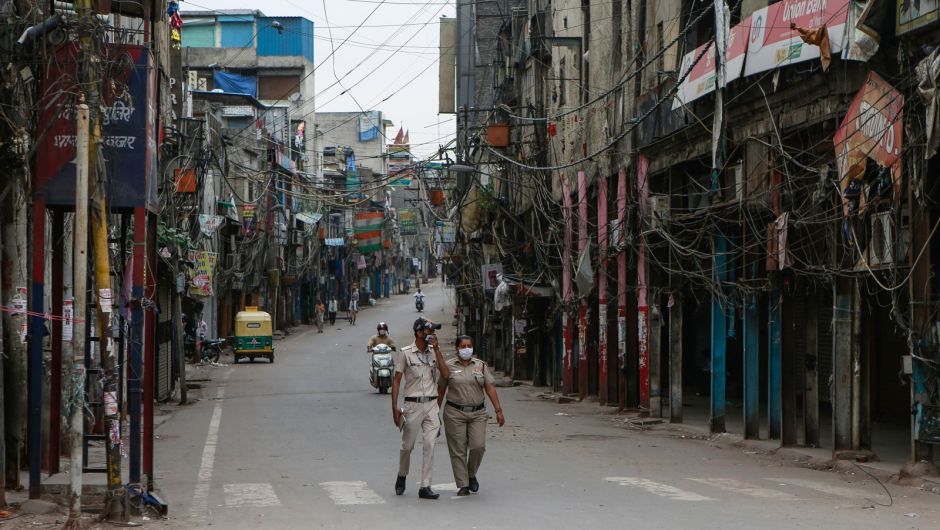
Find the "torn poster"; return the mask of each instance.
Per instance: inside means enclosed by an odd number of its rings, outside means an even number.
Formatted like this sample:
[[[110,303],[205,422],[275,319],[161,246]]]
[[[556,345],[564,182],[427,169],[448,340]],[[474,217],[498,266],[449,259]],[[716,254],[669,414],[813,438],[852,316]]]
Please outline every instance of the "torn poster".
[[[13,316],[22,315],[26,313],[28,308],[27,301],[27,295],[28,291],[26,287],[17,287],[16,292],[9,304],[11,308],[10,314]]]
[[[927,138],[925,154],[925,159],[929,159],[935,155],[940,144],[940,117],[938,113],[940,105],[940,89],[938,81],[940,77],[940,48],[937,48],[927,57],[918,63],[916,70],[918,81],[917,90],[926,107],[926,128]]]
[[[71,342],[73,337],[74,321],[74,303],[73,299],[63,300],[62,315],[63,319],[62,328],[62,342]]]
[[[869,160],[878,166],[890,171],[893,183],[893,196],[898,197],[901,171],[901,154],[903,147],[903,96],[875,72],[871,72],[854,99],[833,139],[841,190],[846,190],[854,179],[865,179]],[[843,215],[850,215],[850,199],[843,194]],[[860,213],[865,210],[865,198],[862,194],[856,211]]]
[[[866,2],[854,0],[849,3],[848,20],[846,26],[846,36],[847,48],[843,53],[843,59],[857,61],[866,62],[872,58],[880,47],[881,35],[888,35],[892,30],[890,21],[893,17],[892,9],[893,3],[886,0],[870,0]]]
[[[206,237],[211,237],[221,225],[224,220],[223,216],[199,214],[198,219],[201,231]]]
[[[777,266],[780,271],[793,265],[789,254],[787,242],[788,228],[789,212],[783,212],[776,220],[776,230],[777,244],[776,248],[777,254]]]

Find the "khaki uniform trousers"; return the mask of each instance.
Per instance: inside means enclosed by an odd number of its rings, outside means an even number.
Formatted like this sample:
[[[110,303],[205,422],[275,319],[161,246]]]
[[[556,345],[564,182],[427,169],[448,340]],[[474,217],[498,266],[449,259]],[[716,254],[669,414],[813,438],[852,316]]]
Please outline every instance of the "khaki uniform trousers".
[[[467,487],[469,483],[469,478],[475,477],[485,451],[487,416],[486,408],[475,412],[464,412],[446,405],[444,406],[443,422],[455,481],[458,488]]]
[[[423,446],[422,451],[423,459],[422,466],[421,487],[427,487],[431,486],[435,441],[441,426],[439,415],[440,410],[436,400],[424,403],[405,402],[404,407],[405,418],[406,422],[403,431],[400,459],[399,476],[407,476],[410,467],[411,455],[420,432],[422,436]]]

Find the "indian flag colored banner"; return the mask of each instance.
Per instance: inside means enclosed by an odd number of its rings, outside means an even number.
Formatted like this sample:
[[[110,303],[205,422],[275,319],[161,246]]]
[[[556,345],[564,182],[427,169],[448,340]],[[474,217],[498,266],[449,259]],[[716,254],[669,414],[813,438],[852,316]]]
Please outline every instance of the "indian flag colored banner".
[[[370,253],[378,251],[382,249],[382,240],[385,217],[384,212],[364,212],[356,214],[354,225],[354,232],[358,250],[362,253]]]

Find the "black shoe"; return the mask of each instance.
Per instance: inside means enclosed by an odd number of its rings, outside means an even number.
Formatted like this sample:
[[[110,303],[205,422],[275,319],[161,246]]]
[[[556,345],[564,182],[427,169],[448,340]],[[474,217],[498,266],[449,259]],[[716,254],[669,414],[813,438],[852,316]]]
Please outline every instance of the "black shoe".
[[[457,495],[458,496],[469,496],[471,492],[469,487],[463,487],[458,490]]]
[[[431,487],[423,487],[419,489],[419,498],[423,499],[427,499],[434,500],[438,499],[440,495],[432,491]]]
[[[395,488],[396,495],[403,495],[406,487],[406,478],[402,476],[398,476],[396,481]]]
[[[474,477],[473,477],[469,479],[469,491],[473,492],[474,493],[478,492],[479,488],[479,484],[476,478]]]

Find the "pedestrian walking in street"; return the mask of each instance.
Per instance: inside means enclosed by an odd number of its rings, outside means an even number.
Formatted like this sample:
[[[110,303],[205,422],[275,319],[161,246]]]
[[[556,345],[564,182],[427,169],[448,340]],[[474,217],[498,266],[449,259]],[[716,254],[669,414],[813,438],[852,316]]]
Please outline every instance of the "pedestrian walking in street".
[[[328,315],[331,327],[335,325],[337,310],[337,302],[335,297],[331,297],[328,303]]]
[[[419,492],[419,498],[436,500],[440,496],[431,489],[431,483],[435,441],[440,430],[439,405],[437,391],[438,370],[443,361],[437,338],[433,331],[440,325],[419,317],[413,324],[415,342],[401,350],[395,360],[395,373],[392,386],[392,406],[394,423],[402,432],[399,469],[394,491],[401,496],[405,490],[411,455],[420,432],[422,439],[422,473]],[[399,408],[399,391],[403,381],[404,405]]]
[[[358,311],[359,310],[358,303],[358,299],[351,299],[349,303],[348,314],[349,312],[349,319],[350,325],[355,325],[356,323]]]
[[[322,301],[318,301],[315,307],[315,319],[318,331],[318,333],[323,333],[323,327],[326,315],[326,309]]]
[[[458,488],[457,496],[465,496],[479,491],[479,483],[476,477],[485,450],[487,417],[484,395],[488,396],[495,409],[498,425],[503,427],[505,419],[495,388],[495,381],[491,371],[485,362],[473,356],[473,342],[470,336],[461,336],[456,340],[457,356],[441,364],[438,397],[439,404],[444,400],[446,391],[446,403],[443,414],[443,423],[455,482]]]

